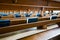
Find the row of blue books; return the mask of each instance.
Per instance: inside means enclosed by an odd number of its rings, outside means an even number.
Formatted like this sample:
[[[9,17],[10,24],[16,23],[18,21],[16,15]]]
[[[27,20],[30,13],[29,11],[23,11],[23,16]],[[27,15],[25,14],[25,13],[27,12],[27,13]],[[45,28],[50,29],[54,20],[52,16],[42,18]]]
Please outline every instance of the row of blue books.
[[[0,20],[0,27],[9,26],[10,24],[10,20]],[[37,22],[38,20],[38,18],[27,18],[26,22],[27,20],[27,23]],[[56,19],[58,17],[56,16],[52,16],[51,19],[52,21],[52,19]]]
[[[1,13],[0,11],[0,16],[7,16],[10,15],[2,12]],[[15,16],[13,17],[17,17],[15,18],[20,17],[22,16],[18,13],[17,13],[13,15]],[[32,14],[25,13],[24,16],[26,17],[30,17]],[[37,12],[36,17],[40,17],[42,16],[38,13]]]

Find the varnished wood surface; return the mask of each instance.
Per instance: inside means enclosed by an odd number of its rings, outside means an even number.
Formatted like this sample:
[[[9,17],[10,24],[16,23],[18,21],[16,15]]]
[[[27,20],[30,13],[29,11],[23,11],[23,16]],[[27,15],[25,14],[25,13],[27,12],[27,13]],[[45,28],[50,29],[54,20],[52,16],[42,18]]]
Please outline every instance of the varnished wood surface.
[[[53,29],[45,32],[40,33],[30,36],[29,36],[18,40],[47,40],[55,36],[60,35],[60,28],[55,28],[57,29]]]
[[[11,21],[10,24],[12,25],[23,24],[27,22],[26,19],[27,18],[14,18],[9,20]]]
[[[17,18],[0,18],[3,20],[10,20],[10,24],[13,25],[20,24],[27,23],[27,18],[25,17],[21,17]],[[49,17],[38,17],[38,21],[47,20],[49,20]],[[31,18],[32,18],[32,17],[31,16]]]
[[[49,17],[40,17],[39,19],[38,17],[38,22],[30,23],[27,24],[26,22],[26,18],[3,18],[4,20],[7,19],[8,19],[12,22],[10,23],[11,25],[6,27],[0,28],[0,34],[10,32],[19,30],[29,28],[39,26],[47,25],[48,24],[60,22],[60,19],[53,20],[49,20]]]
[[[1,0],[0,3],[0,10],[21,10],[27,8],[27,9],[31,9],[33,7],[33,9],[40,6],[49,6],[47,7],[51,6],[55,6],[50,10],[58,10],[59,9],[60,11],[60,8],[53,8],[56,7],[60,7],[59,3],[60,5],[60,2],[51,1],[43,0],[30,0],[32,1],[28,0],[17,0],[17,3],[14,3],[16,1],[14,0],[15,1],[9,0],[10,1],[6,0]],[[30,7],[29,8],[22,6],[21,5],[28,5],[32,5],[32,6],[28,6]],[[33,6],[33,5],[35,5],[37,6]],[[48,7],[47,9],[49,10]],[[17,4],[18,4],[17,6],[16,4]],[[19,4],[21,4],[20,6]],[[40,9],[39,7],[38,9]],[[1,3],[2,3],[2,4],[1,5]],[[7,4],[8,4],[8,5],[7,6]],[[22,9],[22,7],[23,7],[23,8]]]
[[[37,26],[41,26],[53,23],[57,23],[60,22],[60,19],[54,19],[56,20],[52,20],[40,21],[32,23],[30,23],[26,24],[28,23],[24,24],[14,25],[1,28],[0,29],[0,34],[11,32],[24,29],[29,28],[36,27]]]
[[[26,18],[2,18],[2,20],[10,20],[10,25],[14,25],[19,24],[26,23]]]
[[[17,4],[25,4],[32,5],[30,4],[35,5],[45,5],[46,4],[45,0],[30,0],[32,1],[28,0],[17,0],[17,1],[17,3],[16,1],[16,0],[9,0],[10,1],[6,0],[1,0],[0,3],[15,3],[16,2]],[[40,2],[42,3],[39,3]],[[44,3],[43,4],[43,2],[44,2]]]

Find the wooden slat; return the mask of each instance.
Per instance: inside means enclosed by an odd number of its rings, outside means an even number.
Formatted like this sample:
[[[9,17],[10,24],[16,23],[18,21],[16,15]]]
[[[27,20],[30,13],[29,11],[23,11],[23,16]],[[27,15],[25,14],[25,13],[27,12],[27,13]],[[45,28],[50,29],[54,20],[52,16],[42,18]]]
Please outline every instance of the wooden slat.
[[[10,1],[6,0],[0,0],[0,3],[14,3],[23,4],[27,4],[38,5],[45,5],[46,1],[45,3],[45,0],[17,0],[17,3],[16,0],[8,0]]]
[[[48,3],[48,6],[51,6],[60,7],[60,2],[58,2],[52,1]]]
[[[31,5],[25,4],[16,4],[4,3],[0,3],[1,7],[0,5],[0,9],[3,9],[8,10],[6,9],[15,10],[13,9],[17,10],[16,9],[18,10],[26,8],[24,9],[28,8],[27,9],[31,8],[29,9],[34,8],[36,8],[37,6],[38,9],[42,7],[42,8],[46,8],[49,9],[50,8],[55,9],[53,8],[58,9],[60,8],[59,6],[50,6],[50,3],[49,6],[43,5],[44,6],[37,5],[33,5],[29,4]]]

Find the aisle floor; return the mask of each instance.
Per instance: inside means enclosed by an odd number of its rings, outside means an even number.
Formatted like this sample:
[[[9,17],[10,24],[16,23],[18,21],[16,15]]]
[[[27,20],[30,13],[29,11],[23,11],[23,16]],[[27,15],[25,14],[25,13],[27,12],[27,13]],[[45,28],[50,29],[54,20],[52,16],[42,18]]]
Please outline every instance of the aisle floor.
[[[60,35],[60,28],[55,28],[57,29],[54,29],[44,32],[37,34],[30,36],[20,39],[18,40],[47,40],[55,36]]]

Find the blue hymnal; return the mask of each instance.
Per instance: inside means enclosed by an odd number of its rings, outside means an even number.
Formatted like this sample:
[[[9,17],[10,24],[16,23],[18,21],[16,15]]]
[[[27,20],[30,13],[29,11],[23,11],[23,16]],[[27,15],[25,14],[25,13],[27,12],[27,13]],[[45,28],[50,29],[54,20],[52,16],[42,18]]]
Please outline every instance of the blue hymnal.
[[[27,21],[28,23],[37,22],[38,20],[38,18],[28,18]]]
[[[9,16],[6,14],[1,14],[1,16]]]
[[[39,14],[35,15],[38,17],[41,17],[41,15]]]
[[[9,26],[10,24],[10,20],[0,20],[0,27]]]
[[[25,17],[30,17],[30,15],[26,14],[25,13]]]
[[[15,14],[16,19],[17,18],[22,16],[19,14]]]
[[[58,17],[56,16],[51,16],[50,19],[56,19]]]

